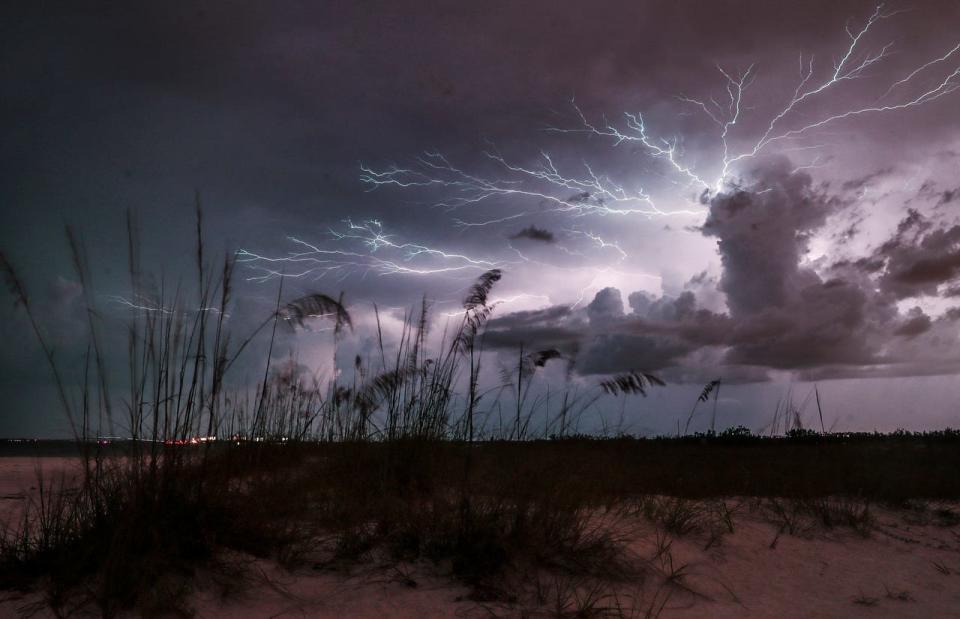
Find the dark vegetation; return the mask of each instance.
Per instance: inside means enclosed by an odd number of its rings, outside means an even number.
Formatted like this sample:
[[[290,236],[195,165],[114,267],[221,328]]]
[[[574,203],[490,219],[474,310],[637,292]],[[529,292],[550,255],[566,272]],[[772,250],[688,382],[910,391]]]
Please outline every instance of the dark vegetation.
[[[516,366],[502,371],[503,384],[493,390],[480,385],[484,325],[495,308],[487,298],[503,274],[493,270],[479,277],[464,299],[463,314],[435,347],[428,346],[429,305],[410,312],[399,343],[381,343],[376,359],[355,359],[353,376],[324,383],[280,371],[271,361],[277,329],[299,329],[315,319],[333,323],[335,340],[353,325],[343,299],[316,293],[285,301],[281,283],[274,311],[241,340],[227,333],[234,263],[230,255],[215,269],[205,255],[198,209],[196,298],[146,286],[139,262],[136,227],[131,220],[129,268],[134,297],[151,301],[133,312],[128,326],[128,376],[122,397],[111,383],[82,240],[68,231],[76,275],[85,288],[90,339],[80,388],[67,385],[22,281],[4,256],[0,261],[16,302],[23,307],[55,378],[60,401],[77,438],[70,448],[82,460],[85,473],[78,487],[40,478],[38,498],[0,539],[0,588],[42,590],[43,603],[62,615],[90,608],[110,617],[131,609],[144,614],[190,613],[189,595],[204,574],[228,592],[244,571],[230,557],[264,557],[296,569],[345,569],[358,564],[393,565],[427,562],[469,586],[477,603],[513,603],[523,595],[560,616],[631,616],[598,583],[642,580],[657,573],[666,585],[640,604],[646,616],[657,616],[673,587],[682,587],[682,566],[673,567],[665,540],[653,560],[638,563],[626,553],[614,529],[600,525],[604,517],[641,515],[677,536],[706,531],[712,541],[735,526],[729,497],[747,497],[788,535],[810,524],[850,527],[869,535],[871,503],[960,497],[960,434],[950,431],[917,435],[832,434],[805,429],[795,414],[785,435],[759,437],[742,428],[701,435],[648,439],[578,436],[577,423],[597,398],[640,396],[663,381],[640,370],[600,382],[590,394],[570,388],[554,411],[530,390],[531,377],[547,363],[571,363],[555,350],[519,351]],[[229,370],[255,337],[270,338],[262,375],[253,388],[229,381]],[[45,448],[39,444],[5,443],[2,454]],[[95,437],[105,429],[131,438],[104,444]],[[719,380],[706,385],[698,403],[717,397]]]

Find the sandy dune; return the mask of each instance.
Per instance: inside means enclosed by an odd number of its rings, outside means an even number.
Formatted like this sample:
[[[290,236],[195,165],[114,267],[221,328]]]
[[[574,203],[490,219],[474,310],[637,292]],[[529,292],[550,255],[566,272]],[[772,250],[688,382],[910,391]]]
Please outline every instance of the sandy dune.
[[[681,593],[672,598],[662,617],[892,617],[960,617],[960,527],[943,528],[932,525],[911,525],[904,522],[901,514],[886,513],[878,517],[879,528],[867,538],[846,530],[812,531],[799,535],[778,535],[777,527],[744,514],[735,521],[735,533],[724,536],[719,545],[704,551],[703,539],[683,537],[672,541],[673,562],[689,566],[683,583],[710,600]],[[950,573],[943,573],[936,565],[946,568]]]
[[[0,462],[0,526],[16,526],[28,501],[38,499],[41,481],[46,486],[63,484],[70,486],[77,483],[82,473],[80,459],[71,457],[1,457]]]
[[[644,617],[647,610],[662,608],[661,618],[728,617],[772,617],[795,618],[830,617],[891,617],[960,618],[960,524],[941,521],[927,512],[876,510],[874,524],[867,538],[848,529],[827,529],[811,526],[788,535],[745,501],[734,517],[734,532],[711,538],[706,532],[670,537],[639,516],[617,521],[618,533],[628,540],[630,553],[646,564],[647,577],[637,582],[610,584],[592,593],[595,610],[620,605],[625,617]],[[203,583],[193,601],[198,617],[406,617],[420,619],[432,617],[556,617],[555,607],[566,605],[568,611],[590,599],[591,591],[583,582],[566,582],[552,575],[540,583],[549,590],[540,604],[535,602],[535,584],[528,582],[520,604],[472,601],[468,588],[454,583],[433,565],[416,565],[347,572],[305,568],[291,573],[265,561],[243,561],[247,575],[224,596],[216,582]],[[0,515],[6,523],[15,523],[27,501],[36,500],[38,469],[49,479],[62,474],[69,480],[78,474],[75,460],[60,458],[4,458],[0,464]],[[21,616],[40,598],[7,593],[0,605],[0,616]],[[947,506],[960,514],[957,504]]]

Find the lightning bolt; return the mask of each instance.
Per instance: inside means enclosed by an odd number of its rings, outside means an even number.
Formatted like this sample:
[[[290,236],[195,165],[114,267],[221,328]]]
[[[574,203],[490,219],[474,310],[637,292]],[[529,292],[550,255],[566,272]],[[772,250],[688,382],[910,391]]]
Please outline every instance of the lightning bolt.
[[[251,282],[264,282],[278,277],[319,279],[329,276],[342,280],[352,274],[403,275],[423,276],[449,274],[470,270],[485,271],[508,263],[489,259],[475,258],[462,253],[454,253],[419,243],[399,242],[391,235],[384,233],[382,221],[371,219],[356,223],[347,218],[344,230],[329,229],[331,244],[350,244],[358,246],[343,249],[317,245],[295,237],[286,238],[300,249],[280,256],[269,256],[244,249],[238,250],[237,261],[259,273],[248,278]]]
[[[621,257],[617,262],[621,262],[630,256],[622,249],[618,243],[606,240],[598,235],[591,232],[571,229],[567,231],[570,234],[583,236],[589,239],[598,249],[611,249]]]
[[[926,105],[954,93],[960,86],[960,67],[949,64],[960,56],[960,44],[895,76],[876,77],[894,52],[893,42],[872,43],[878,24],[899,14],[885,9],[881,3],[859,25],[846,25],[847,40],[828,69],[818,66],[815,56],[800,54],[796,82],[774,106],[757,119],[750,102],[760,72],[754,63],[739,71],[717,65],[721,87],[719,94],[703,97],[680,95],[675,98],[682,114],[692,109],[705,116],[717,145],[702,163],[693,163],[684,150],[684,136],[670,136],[651,125],[642,112],[627,111],[615,122],[592,120],[573,99],[571,126],[546,128],[547,132],[598,137],[615,147],[629,143],[657,163],[655,172],[681,188],[695,188],[707,195],[723,191],[740,165],[769,151],[812,151],[811,158],[795,170],[819,168],[830,158],[822,156],[824,128],[855,117],[892,113]],[[442,196],[434,205],[456,214],[453,225],[464,230],[511,225],[521,219],[551,213],[575,219],[636,216],[651,218],[704,216],[706,208],[663,209],[642,184],[624,184],[600,172],[586,159],[572,165],[542,149],[534,163],[516,163],[491,144],[482,153],[490,168],[481,174],[457,166],[443,153],[426,151],[405,167],[394,165],[380,169],[360,163],[360,181],[369,191],[422,189],[438,191]],[[278,277],[309,278],[335,277],[341,279],[353,274],[428,276],[486,270],[520,262],[536,263],[508,243],[503,249],[516,253],[517,262],[458,252],[420,242],[399,240],[379,220],[369,219],[330,229],[328,243],[317,244],[289,236],[295,250],[274,257],[241,249],[237,260],[256,271],[250,281],[265,281]],[[594,249],[617,255],[617,265],[630,258],[618,242],[589,231],[586,225],[574,225],[566,232],[587,239]],[[847,105],[833,95],[851,82],[873,79],[879,95]],[[578,307],[604,274],[617,273],[612,266],[592,267],[594,279],[580,291],[574,307]],[[515,206],[513,211],[478,216],[472,212],[505,202]],[[628,276],[657,277],[643,273],[619,273]]]
[[[482,153],[505,173],[505,178],[488,178],[469,173],[455,166],[442,153],[428,152],[417,158],[417,169],[392,167],[384,171],[376,171],[362,164],[360,181],[374,189],[390,185],[402,188],[421,187],[439,187],[453,191],[453,195],[436,205],[453,210],[464,208],[497,198],[531,198],[550,206],[534,211],[524,211],[484,221],[455,220],[456,225],[463,227],[477,227],[497,224],[544,212],[562,213],[580,217],[588,215],[641,215],[650,217],[676,215],[701,215],[702,209],[665,211],[656,206],[650,195],[641,188],[630,189],[606,176],[597,174],[589,163],[582,162],[583,174],[577,177],[561,172],[549,153],[541,151],[539,165],[535,167],[526,167],[510,162],[498,152],[489,150]],[[559,190],[566,190],[566,195],[558,195]]]
[[[848,42],[828,73],[818,79],[814,56],[799,58],[800,79],[792,94],[752,138],[741,136],[736,139],[747,144],[737,150],[732,142],[737,128],[744,124],[745,99],[758,74],[753,64],[738,74],[716,66],[724,81],[725,97],[702,99],[686,96],[676,97],[682,104],[695,106],[718,128],[719,159],[707,167],[718,171],[715,176],[707,175],[685,161],[681,138],[656,137],[641,112],[623,112],[622,127],[609,122],[593,123],[575,102],[571,101],[577,122],[573,127],[548,127],[547,131],[558,133],[579,133],[609,139],[615,147],[628,142],[639,146],[643,152],[660,161],[686,186],[694,186],[709,192],[722,192],[735,166],[777,145],[801,138],[821,128],[857,116],[892,112],[921,106],[953,93],[960,85],[960,66],[947,73],[945,78],[898,102],[880,103],[896,91],[906,91],[919,77],[949,61],[960,51],[960,43],[938,57],[922,63],[887,85],[884,93],[872,103],[797,121],[801,110],[808,114],[808,102],[825,97],[846,83],[867,77],[868,70],[878,67],[893,53],[893,43],[885,43],[874,51],[863,51],[877,23],[891,18],[902,11],[885,12],[880,3],[859,27],[846,26]],[[546,211],[581,217],[588,215],[640,215],[648,217],[679,215],[703,216],[704,209],[664,211],[641,186],[632,190],[597,172],[585,161],[582,175],[561,172],[549,154],[542,151],[539,164],[532,168],[511,163],[494,149],[482,153],[503,172],[503,177],[491,178],[470,173],[452,164],[442,153],[428,152],[416,160],[416,168],[390,167],[380,172],[362,164],[360,180],[372,190],[387,186],[403,188],[426,187],[442,188],[452,194],[438,205],[454,210],[498,198],[527,198],[549,205]],[[464,228],[498,225],[545,211],[539,208],[482,220],[455,219],[455,225]],[[817,158],[802,170],[820,166]],[[821,145],[797,147],[817,149]]]
[[[605,275],[611,274],[635,278],[639,277],[658,280],[662,280],[661,276],[640,272],[630,272],[618,270],[611,267],[606,267],[596,271],[590,282],[579,290],[577,300],[571,305],[571,309],[575,309],[584,302],[587,292],[597,287],[600,279]]]
[[[881,3],[858,30],[845,29],[850,41],[827,76],[815,81],[815,62],[812,56],[805,62],[802,53],[800,57],[800,80],[789,100],[775,113],[762,130],[746,147],[735,154],[729,142],[732,130],[741,121],[744,96],[756,76],[753,65],[735,77],[721,67],[716,67],[725,80],[726,100],[723,104],[712,97],[707,101],[684,96],[678,97],[679,101],[696,106],[718,128],[722,155],[717,165],[719,172],[715,178],[708,179],[682,161],[677,139],[652,138],[641,113],[624,113],[624,130],[609,123],[598,125],[590,122],[579,107],[573,106],[579,125],[573,128],[550,128],[554,132],[583,133],[611,139],[614,146],[627,142],[640,144],[650,156],[666,162],[673,171],[688,182],[710,191],[720,192],[727,181],[735,164],[754,158],[773,144],[800,137],[826,125],[856,116],[897,111],[920,106],[953,93],[959,87],[960,67],[953,70],[944,78],[921,92],[898,103],[878,104],[894,91],[910,86],[917,76],[953,57],[960,49],[960,43],[942,55],[919,65],[904,77],[891,83],[876,102],[825,115],[791,128],[788,122],[805,103],[829,92],[847,82],[864,78],[867,70],[878,65],[892,54],[893,43],[887,43],[874,52],[861,52],[865,41],[876,24],[901,12],[884,12]]]
[[[110,295],[105,298],[119,305],[135,310],[149,313],[172,314],[176,313],[173,308],[163,306],[145,297],[139,296],[132,299],[116,295]],[[219,314],[221,312],[220,308],[212,307],[202,307],[196,308],[191,311],[198,312],[210,312]],[[224,317],[229,317],[229,314],[224,313]]]
[[[161,306],[147,299],[142,298],[128,299],[122,296],[110,295],[107,298],[115,303],[136,310],[151,313],[173,314],[172,310]]]

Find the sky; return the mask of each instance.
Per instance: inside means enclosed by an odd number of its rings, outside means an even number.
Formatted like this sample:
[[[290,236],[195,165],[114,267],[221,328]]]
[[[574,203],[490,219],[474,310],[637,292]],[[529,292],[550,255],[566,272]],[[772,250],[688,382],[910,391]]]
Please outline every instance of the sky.
[[[21,271],[63,365],[75,368],[87,345],[82,291],[70,263],[63,225],[79,229],[91,254],[98,319],[116,336],[133,303],[126,280],[125,212],[137,214],[145,259],[165,282],[190,271],[196,199],[203,207],[207,247],[238,254],[237,328],[269,314],[281,277],[287,294],[342,293],[359,327],[345,345],[363,355],[371,352],[372,305],[384,308],[395,335],[405,310],[427,296],[437,325],[454,316],[471,281],[492,267],[503,270],[486,339],[489,354],[510,358],[519,349],[557,349],[565,360],[549,363],[537,380],[541,390],[567,379],[567,366],[584,389],[611,374],[641,369],[663,377],[669,385],[628,403],[631,428],[644,434],[669,431],[686,415],[704,383],[721,378],[720,422],[761,429],[785,398],[807,407],[816,384],[830,425],[844,430],[957,428],[960,390],[960,113],[960,5],[952,1],[875,4],[866,2],[402,2],[151,3],[133,8],[96,2],[6,3],[0,10],[0,210],[0,248]],[[0,307],[0,436],[55,436],[65,431],[43,358],[11,296]],[[329,333],[320,328],[282,342],[312,374],[332,371]]]

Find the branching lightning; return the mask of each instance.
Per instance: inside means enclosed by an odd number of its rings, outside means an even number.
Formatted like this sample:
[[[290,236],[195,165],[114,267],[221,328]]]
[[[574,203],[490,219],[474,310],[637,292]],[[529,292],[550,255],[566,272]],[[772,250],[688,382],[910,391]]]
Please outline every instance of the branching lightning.
[[[829,74],[821,80],[815,80],[815,62],[812,56],[806,60],[800,55],[800,79],[790,99],[776,112],[758,135],[746,147],[734,154],[730,143],[731,133],[742,117],[744,95],[756,76],[753,65],[735,77],[721,67],[717,67],[725,80],[726,100],[719,103],[714,97],[706,101],[683,96],[678,99],[699,108],[710,121],[718,126],[722,155],[717,166],[719,173],[709,180],[679,159],[678,140],[654,139],[649,135],[642,113],[624,113],[624,130],[609,123],[599,126],[590,122],[578,106],[573,105],[580,124],[573,128],[551,128],[556,132],[589,134],[612,139],[615,146],[627,142],[640,144],[649,155],[662,160],[684,179],[709,191],[720,192],[729,178],[734,165],[757,156],[772,144],[800,137],[829,124],[856,116],[902,110],[929,103],[960,89],[960,66],[939,81],[898,103],[879,104],[895,90],[906,88],[913,84],[918,75],[950,59],[960,48],[960,43],[941,56],[924,63],[889,85],[884,93],[871,104],[853,107],[790,126],[789,120],[804,103],[834,90],[843,83],[864,78],[867,70],[878,65],[892,54],[893,43],[886,43],[875,52],[863,52],[864,41],[877,23],[894,16],[900,12],[884,12],[881,3],[858,30],[845,29],[850,41]]]
[[[597,288],[602,277],[612,275],[631,278],[644,278],[656,280],[662,280],[661,276],[638,272],[626,272],[614,269],[611,267],[606,267],[596,270],[591,280],[586,285],[579,289],[578,295],[576,301],[571,305],[571,309],[575,309],[585,302],[587,292]]]
[[[596,247],[602,250],[608,249],[613,250],[616,254],[620,256],[619,261],[622,261],[628,258],[628,254],[622,249],[618,243],[606,240],[600,236],[591,232],[579,230],[568,230],[570,234],[583,236],[589,239],[594,245]]]
[[[111,295],[106,298],[117,304],[133,310],[148,313],[171,314],[175,313],[174,308],[161,305],[153,300],[139,295],[131,299],[121,296],[115,295]],[[221,311],[219,307],[199,307],[192,310],[194,312],[210,312],[219,314]],[[229,316],[229,314],[224,313],[225,318]]]
[[[541,151],[539,164],[535,167],[526,167],[510,162],[496,151],[489,150],[482,153],[506,174],[504,179],[491,179],[468,173],[453,165],[442,153],[428,152],[417,159],[418,169],[394,167],[378,172],[362,164],[360,180],[372,189],[390,185],[403,188],[418,187],[439,187],[455,192],[451,196],[436,205],[453,210],[473,205],[496,198],[532,198],[549,206],[545,209],[517,213],[485,221],[455,220],[461,227],[476,227],[502,223],[530,215],[547,212],[564,213],[579,217],[590,215],[641,215],[645,216],[692,215],[702,214],[700,209],[691,210],[667,211],[660,209],[642,188],[629,189],[605,175],[597,174],[588,162],[582,162],[583,172],[582,176],[573,176],[560,171],[550,154]],[[556,193],[547,192],[546,187],[552,188]],[[565,190],[565,195],[558,195],[559,190]]]
[[[685,152],[683,136],[661,131],[641,112],[625,111],[619,121],[594,120],[573,100],[571,125],[546,128],[550,133],[594,136],[615,147],[628,144],[657,164],[653,172],[685,190],[690,209],[664,208],[639,181],[619,182],[584,160],[573,164],[542,149],[533,163],[517,163],[492,145],[482,153],[489,165],[482,173],[456,166],[444,153],[427,151],[405,167],[396,165],[381,169],[361,164],[360,180],[371,192],[390,188],[435,190],[442,195],[435,205],[453,213],[453,225],[463,230],[512,226],[525,218],[554,214],[582,222],[598,217],[704,217],[706,207],[689,198],[691,189],[706,196],[725,191],[741,164],[769,152],[810,151],[796,171],[820,168],[832,159],[825,153],[824,128],[854,117],[889,113],[922,106],[954,93],[960,86],[960,65],[950,65],[960,57],[960,43],[887,79],[879,74],[894,54],[894,42],[875,43],[879,24],[899,14],[879,4],[861,24],[846,27],[846,41],[829,68],[819,65],[813,55],[800,54],[796,82],[780,101],[759,115],[751,101],[760,73],[757,63],[735,71],[717,64],[721,86],[720,95],[702,97],[681,95],[675,98],[682,110],[702,114],[710,128],[709,158],[698,152],[696,161]],[[385,232],[381,222],[371,219],[329,230],[329,238],[319,245],[289,236],[296,249],[276,257],[241,249],[237,260],[256,271],[250,281],[266,281],[277,277],[342,279],[353,274],[429,276],[484,270],[522,263],[536,264],[534,254],[506,242],[509,260],[474,255],[413,241],[402,241]],[[552,247],[571,255],[602,255],[613,259],[604,266],[577,264],[594,272],[593,280],[581,290],[574,307],[579,306],[601,277],[631,258],[616,239],[603,238],[581,222],[567,227],[568,238],[583,237],[590,247],[556,245]],[[869,80],[876,86],[866,102],[847,103],[846,84]],[[476,211],[485,205],[511,209],[505,212]],[[656,277],[640,273],[623,275]]]
[[[462,253],[453,253],[418,243],[396,242],[393,235],[385,234],[382,222],[373,219],[355,223],[349,219],[344,222],[347,228],[341,230],[329,229],[331,246],[322,247],[295,237],[287,237],[289,241],[302,249],[279,256],[268,256],[245,249],[238,251],[237,262],[245,265],[259,273],[248,278],[249,282],[264,282],[278,277],[319,279],[330,276],[341,280],[353,274],[400,275],[433,275],[472,270],[483,271],[502,266],[505,262],[488,259],[475,258]],[[356,246],[345,250],[331,245],[351,244]]]
[[[725,97],[701,99],[685,96],[676,97],[683,104],[695,106],[717,127],[720,157],[701,171],[685,160],[681,138],[656,137],[641,112],[624,112],[621,127],[609,122],[593,123],[573,100],[572,104],[577,121],[573,127],[550,127],[548,131],[559,133],[580,133],[608,139],[616,146],[626,143],[636,144],[648,155],[662,162],[685,185],[712,192],[722,191],[737,164],[753,158],[776,145],[786,145],[825,126],[852,117],[903,110],[924,105],[954,92],[960,85],[960,65],[943,78],[896,102],[882,102],[895,92],[904,92],[919,83],[919,78],[953,58],[960,50],[960,42],[941,56],[919,64],[902,77],[891,82],[872,103],[810,117],[808,102],[826,97],[846,83],[868,77],[867,72],[878,67],[892,55],[893,42],[886,42],[873,51],[865,50],[876,24],[895,16],[901,11],[886,11],[880,3],[860,27],[846,26],[848,42],[828,73],[818,79],[814,56],[799,58],[800,79],[791,96],[752,137],[734,136],[738,127],[744,124],[745,98],[757,75],[754,64],[738,74],[716,66],[724,81]],[[503,172],[503,177],[487,178],[456,167],[441,153],[429,152],[417,159],[415,168],[393,167],[380,171],[361,165],[361,179],[371,190],[385,186],[442,188],[453,193],[438,205],[456,209],[494,199],[531,198],[550,206],[545,210],[580,217],[588,215],[640,215],[651,217],[674,215],[703,215],[703,209],[663,211],[643,188],[630,189],[596,172],[587,161],[582,164],[584,172],[577,177],[561,172],[550,155],[542,151],[539,166],[525,167],[510,162],[494,149],[483,154]],[[498,225],[545,211],[539,209],[515,212],[505,216],[473,221],[454,220],[460,228]],[[821,160],[818,155],[806,168],[817,167]],[[793,147],[816,149],[820,145]]]

